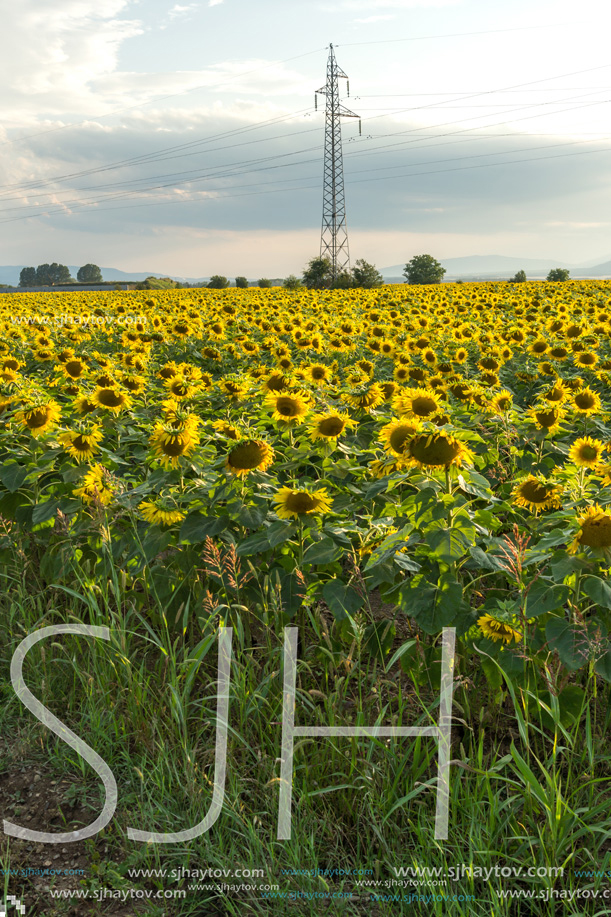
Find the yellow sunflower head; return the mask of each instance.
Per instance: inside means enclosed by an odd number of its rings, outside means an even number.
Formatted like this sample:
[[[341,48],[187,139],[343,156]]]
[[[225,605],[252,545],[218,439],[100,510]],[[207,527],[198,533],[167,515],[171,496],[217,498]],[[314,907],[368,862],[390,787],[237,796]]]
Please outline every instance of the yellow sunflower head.
[[[309,411],[309,405],[307,400],[298,393],[294,392],[290,392],[277,394],[271,392],[266,396],[265,401],[266,406],[273,411],[272,416],[274,420],[288,424],[299,424],[304,420]]]
[[[562,490],[561,486],[545,480],[541,480],[533,475],[529,475],[517,483],[512,492],[512,500],[516,505],[524,507],[537,513],[542,510],[559,507]]]
[[[91,400],[95,406],[103,409],[115,414],[119,414],[122,410],[127,409],[131,406],[131,400],[129,395],[117,387],[112,387],[97,388],[92,395]]]
[[[601,400],[599,394],[591,389],[586,387],[581,389],[574,394],[572,400],[572,407],[575,412],[583,416],[587,416],[595,414],[599,412],[601,408]]]
[[[143,518],[152,524],[160,526],[170,526],[182,521],[185,517],[186,513],[178,509],[174,503],[170,500],[159,497],[155,500],[151,499],[140,503],[138,507]]]
[[[274,457],[274,450],[265,442],[261,440],[249,440],[240,443],[231,450],[226,459],[226,470],[238,476],[243,477],[251,471],[255,470],[264,471],[272,464]]]
[[[393,401],[393,407],[399,415],[413,417],[423,420],[428,418],[433,415],[439,410],[441,399],[440,394],[434,390],[422,389],[409,389],[396,395]]]
[[[425,432],[416,435],[409,442],[405,454],[411,458],[419,468],[448,468],[452,466],[460,467],[464,462],[472,463],[474,458],[472,451],[458,439],[449,433],[440,430],[430,433]]]
[[[523,636],[518,629],[519,623],[517,617],[513,616],[511,622],[499,620],[491,614],[486,614],[479,618],[477,622],[484,636],[496,642],[502,642],[509,645],[512,641],[520,642]]]
[[[67,431],[59,434],[58,439],[63,446],[65,451],[78,462],[89,461],[98,450],[98,446],[103,438],[103,433],[97,425],[86,429],[80,429],[73,431]]]
[[[279,490],[274,498],[274,502],[277,515],[283,519],[297,518],[302,515],[328,513],[331,509],[332,502],[325,488],[310,491],[303,489],[293,489],[289,487],[284,487]]]
[[[313,441],[320,440],[322,441],[333,442],[349,427],[354,427],[355,423],[348,414],[332,411],[314,415],[311,419],[310,436]]]
[[[97,504],[107,507],[111,502],[115,492],[115,486],[111,474],[101,464],[95,464],[89,468],[83,478],[80,486],[73,491],[74,495],[79,497],[86,505]]]
[[[579,467],[595,468],[600,464],[603,453],[605,450],[605,445],[602,441],[588,437],[584,437],[576,440],[571,447],[569,451],[569,460]]]
[[[590,548],[595,553],[602,554],[607,560],[611,555],[611,517],[599,504],[595,504],[586,510],[577,520],[579,527],[574,539],[568,549],[569,553],[577,554],[584,547]]]
[[[47,400],[42,399],[36,399],[34,403],[25,406],[16,413],[15,420],[28,430],[33,437],[37,438],[43,435],[55,427],[61,416],[61,410],[59,404],[51,399]]]

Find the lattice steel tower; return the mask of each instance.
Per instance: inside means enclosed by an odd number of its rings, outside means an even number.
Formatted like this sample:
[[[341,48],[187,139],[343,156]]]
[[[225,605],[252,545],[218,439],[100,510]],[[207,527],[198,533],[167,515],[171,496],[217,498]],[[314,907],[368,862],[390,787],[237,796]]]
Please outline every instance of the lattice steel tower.
[[[340,104],[338,82],[340,78],[348,80],[348,76],[337,65],[332,44],[330,44],[327,66],[327,76],[326,85],[315,93],[315,108],[317,108],[317,94],[326,95],[325,124],[324,171],[323,207],[320,256],[329,258],[332,265],[332,275],[334,280],[343,270],[349,270],[350,265],[346,219],[341,132],[341,117],[352,117],[359,118],[359,134],[361,130],[360,117]],[[349,97],[349,83],[347,83],[347,94]]]

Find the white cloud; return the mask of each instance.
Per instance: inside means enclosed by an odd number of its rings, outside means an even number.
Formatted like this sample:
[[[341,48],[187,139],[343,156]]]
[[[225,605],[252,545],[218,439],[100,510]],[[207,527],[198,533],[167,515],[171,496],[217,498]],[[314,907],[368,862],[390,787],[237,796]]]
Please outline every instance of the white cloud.
[[[221,4],[225,1],[223,0],[209,0],[208,5],[209,7],[213,7]]]
[[[384,21],[393,20],[396,16],[389,14],[382,14],[378,15],[373,15],[368,17],[355,19],[354,21],[359,24],[368,24],[380,21]]]
[[[335,12],[352,11],[368,11],[375,12],[376,10],[387,9],[405,10],[426,7],[435,7],[452,5],[456,5],[462,2],[462,0],[333,0],[333,2],[325,2],[323,5],[324,9]]]
[[[100,100],[96,100],[91,91],[92,81],[115,70],[121,44],[128,38],[143,32],[140,21],[118,18],[128,8],[128,0],[56,0],[50,5],[47,0],[21,0],[16,9],[9,0],[0,0],[0,20],[3,24],[2,55],[0,62],[0,116],[4,122],[22,123],[40,119],[41,111],[50,116],[68,111],[93,113],[101,108]]]

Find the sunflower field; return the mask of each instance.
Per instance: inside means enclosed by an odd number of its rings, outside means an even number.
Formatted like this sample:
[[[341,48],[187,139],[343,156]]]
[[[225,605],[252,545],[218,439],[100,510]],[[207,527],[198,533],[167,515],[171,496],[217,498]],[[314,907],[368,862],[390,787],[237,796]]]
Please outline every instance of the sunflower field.
[[[492,720],[515,701],[516,737],[533,724],[541,741],[577,735],[592,701],[604,719],[611,671],[611,281],[386,286],[372,291],[190,290],[128,293],[10,294],[0,298],[0,565],[8,584],[44,597],[35,624],[52,624],[62,595],[77,619],[104,624],[104,614],[133,615],[133,629],[145,640],[163,632],[167,659],[181,653],[186,669],[176,683],[194,685],[193,659],[201,662],[220,623],[234,628],[244,658],[292,624],[300,628],[300,653],[314,666],[310,691],[324,695],[362,659],[374,673],[367,690],[383,690],[384,678],[404,678],[418,693],[439,690],[440,637],[443,627],[456,627],[456,681],[465,698],[474,689]],[[573,810],[565,799],[556,816],[544,807],[552,835]],[[463,752],[474,712],[461,700]],[[593,760],[589,769],[593,788],[602,778]],[[16,637],[25,636],[17,614],[13,619]],[[496,914],[548,913],[501,909]]]

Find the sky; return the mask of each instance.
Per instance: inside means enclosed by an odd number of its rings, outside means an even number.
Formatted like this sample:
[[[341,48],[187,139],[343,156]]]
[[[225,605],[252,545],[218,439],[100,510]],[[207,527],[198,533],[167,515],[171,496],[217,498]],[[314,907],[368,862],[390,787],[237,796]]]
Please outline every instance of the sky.
[[[325,98],[314,93],[324,86],[329,44],[350,81],[341,80],[342,104],[361,118],[341,119],[350,259],[364,258],[380,268],[409,261],[414,254],[429,253],[440,259],[491,253],[591,265],[611,258],[611,64],[608,51],[609,12],[601,0],[512,0],[512,4],[474,0],[134,0],[0,0],[3,28],[0,67],[0,258],[1,264],[94,263],[124,270],[165,272],[177,276],[281,277],[300,272],[320,248]]]

